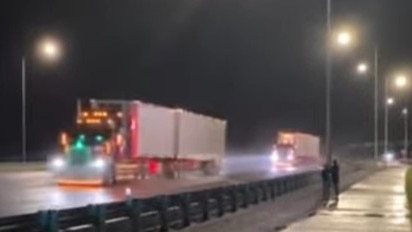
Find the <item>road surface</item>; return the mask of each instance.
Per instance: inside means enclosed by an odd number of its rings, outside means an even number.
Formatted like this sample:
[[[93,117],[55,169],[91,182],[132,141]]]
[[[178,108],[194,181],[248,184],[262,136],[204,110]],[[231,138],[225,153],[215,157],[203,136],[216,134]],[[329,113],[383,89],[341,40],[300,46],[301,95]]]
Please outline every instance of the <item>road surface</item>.
[[[127,188],[131,188],[131,193],[134,197],[145,198],[162,194],[168,194],[227,185],[262,179],[275,178],[281,176],[299,173],[317,169],[317,167],[307,165],[299,168],[285,170],[269,171],[262,173],[255,172],[251,173],[243,172],[238,172],[222,176],[208,177],[202,177],[188,176],[173,180],[168,180],[157,178],[146,180],[137,181],[127,184],[120,184],[112,187],[102,188],[70,187],[63,187],[55,185],[50,175],[46,172],[39,171],[33,172],[6,172],[0,174],[0,217],[30,213],[48,209],[60,209],[84,206],[88,204],[120,201],[125,198],[125,192]]]

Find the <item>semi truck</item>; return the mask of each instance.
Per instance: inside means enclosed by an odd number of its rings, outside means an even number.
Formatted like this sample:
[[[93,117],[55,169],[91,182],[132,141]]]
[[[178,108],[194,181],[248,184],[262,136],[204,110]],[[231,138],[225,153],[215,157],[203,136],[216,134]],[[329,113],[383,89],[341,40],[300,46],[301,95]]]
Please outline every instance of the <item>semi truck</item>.
[[[280,166],[287,166],[294,165],[305,160],[310,160],[316,162],[320,162],[321,158],[320,153],[320,137],[306,133],[285,131],[279,131],[276,141],[273,147],[271,158],[275,165]]]
[[[218,173],[225,151],[226,121],[181,109],[177,109],[161,106],[140,101],[114,100],[103,100],[93,99],[84,104],[78,104],[75,125],[72,129],[62,132],[59,137],[59,143],[61,154],[50,158],[49,167],[59,184],[79,184],[96,185],[113,184],[118,181],[161,176],[174,178],[184,173],[195,173],[205,175],[213,175]]]

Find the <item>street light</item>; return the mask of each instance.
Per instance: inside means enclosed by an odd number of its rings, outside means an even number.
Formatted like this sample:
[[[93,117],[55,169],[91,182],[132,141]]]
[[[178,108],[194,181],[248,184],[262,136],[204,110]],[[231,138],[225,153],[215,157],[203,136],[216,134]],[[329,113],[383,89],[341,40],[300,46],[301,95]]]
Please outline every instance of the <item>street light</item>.
[[[397,88],[404,88],[407,84],[407,78],[403,75],[398,75],[395,79],[395,84]]]
[[[21,61],[21,78],[22,110],[22,161],[25,162],[27,161],[27,134],[26,111],[26,58],[23,54]],[[59,45],[56,40],[50,38],[46,38],[39,41],[38,52],[41,58],[45,59],[49,61],[56,60],[61,55],[61,50]]]
[[[408,110],[409,109],[405,108],[402,110],[402,114],[404,119],[404,153],[405,157],[403,158],[407,158],[408,152]]]
[[[327,44],[325,58],[325,80],[326,84],[325,89],[326,89],[325,93],[326,97],[325,102],[325,151],[326,160],[327,164],[330,164],[332,160],[331,143],[331,97],[332,75],[332,46],[335,42],[334,40],[331,44],[331,38],[335,39],[332,33],[332,0],[326,0],[326,30]],[[341,46],[348,46],[352,41],[352,37],[349,32],[341,32],[337,34],[337,43]]]
[[[56,39],[50,38],[45,38],[41,40],[40,40],[38,44],[38,53],[42,59],[43,59],[50,61],[55,60],[60,57],[61,51],[60,46]]]
[[[384,154],[387,154],[388,150],[388,135],[389,123],[388,116],[389,106],[393,105],[395,102],[393,97],[386,97],[385,109],[384,114],[385,112],[384,125]],[[386,93],[387,95],[387,90]]]
[[[345,47],[350,45],[352,41],[352,37],[350,33],[347,31],[342,31],[337,34],[337,43],[342,46],[346,46]]]
[[[376,161],[378,160],[379,152],[379,110],[378,112],[379,104],[379,90],[378,92],[379,84],[379,72],[378,74],[379,66],[379,53],[378,46],[374,45],[373,60],[373,66],[374,88],[374,107],[373,105],[374,111],[373,109],[374,115],[374,158]],[[369,66],[365,63],[363,62],[358,64],[357,68],[357,72],[362,75],[368,72]]]
[[[385,109],[385,115],[384,121],[385,125],[384,130],[385,128],[384,135],[384,152],[387,153],[388,151],[388,129],[389,125],[388,114],[388,107],[393,104],[394,104],[394,99],[390,97],[388,97],[389,87],[388,82],[388,78],[385,78],[385,96],[386,100]],[[395,77],[394,82],[395,86],[397,89],[401,89],[405,88],[408,84],[408,79],[403,75],[399,75]]]
[[[360,74],[365,74],[368,70],[368,65],[365,63],[359,63],[357,67],[357,72]]]
[[[389,105],[389,106],[394,104],[394,98],[390,97],[388,99],[387,97],[386,103],[387,101],[387,105]]]

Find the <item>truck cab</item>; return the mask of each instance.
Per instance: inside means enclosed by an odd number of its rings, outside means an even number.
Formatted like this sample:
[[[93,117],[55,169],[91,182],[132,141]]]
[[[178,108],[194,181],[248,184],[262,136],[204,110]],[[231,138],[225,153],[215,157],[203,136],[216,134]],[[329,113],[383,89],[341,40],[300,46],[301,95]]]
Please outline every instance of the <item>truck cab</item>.
[[[58,184],[87,184],[93,185],[110,184],[115,181],[114,166],[114,160],[118,154],[122,151],[121,135],[117,132],[114,119],[110,117],[107,112],[89,111],[84,111],[77,118],[75,128],[66,132],[60,134],[59,142],[61,149],[60,155],[51,158],[49,162],[49,168],[57,180]]]
[[[318,136],[300,132],[280,131],[278,134],[277,139],[273,148],[271,158],[275,166],[293,166],[311,163],[320,163],[321,159],[319,150],[320,146],[320,140]]]

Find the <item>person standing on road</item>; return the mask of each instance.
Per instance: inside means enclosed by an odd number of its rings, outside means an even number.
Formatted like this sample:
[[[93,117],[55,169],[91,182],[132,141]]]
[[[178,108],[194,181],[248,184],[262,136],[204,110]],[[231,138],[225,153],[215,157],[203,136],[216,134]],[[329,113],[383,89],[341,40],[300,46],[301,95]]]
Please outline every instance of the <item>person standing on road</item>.
[[[336,201],[338,201],[339,197],[339,166],[337,160],[333,160],[332,167],[331,165],[330,172],[331,178],[334,192]]]
[[[326,204],[328,203],[330,196],[330,172],[329,167],[326,163],[323,167],[321,174],[322,178],[323,195],[322,198],[323,203]]]

